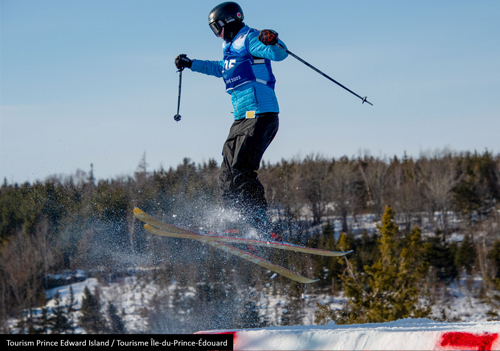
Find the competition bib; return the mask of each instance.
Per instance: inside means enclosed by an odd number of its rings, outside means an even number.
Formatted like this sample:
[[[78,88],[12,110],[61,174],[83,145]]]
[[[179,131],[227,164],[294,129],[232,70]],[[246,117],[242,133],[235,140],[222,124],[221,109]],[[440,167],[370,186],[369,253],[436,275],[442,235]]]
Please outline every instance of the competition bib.
[[[226,90],[230,90],[235,88],[241,85],[251,81],[255,81],[256,77],[252,69],[252,63],[247,59],[242,61],[237,59],[229,59],[225,61],[225,67],[228,66],[223,71],[223,78],[225,82],[226,86]]]

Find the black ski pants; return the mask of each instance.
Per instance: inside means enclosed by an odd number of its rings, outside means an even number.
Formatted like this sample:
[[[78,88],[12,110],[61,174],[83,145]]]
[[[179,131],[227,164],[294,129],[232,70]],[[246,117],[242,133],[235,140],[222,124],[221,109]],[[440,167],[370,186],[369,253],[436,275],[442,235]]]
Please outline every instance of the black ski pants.
[[[231,127],[229,134],[223,148],[223,161],[221,167],[220,180],[223,200],[226,207],[233,208],[240,211],[243,215],[253,215],[261,209],[267,210],[264,188],[257,177],[257,171],[264,153],[274,138],[278,130],[279,124],[278,113],[264,113],[255,118],[245,118],[240,120],[236,120]]]

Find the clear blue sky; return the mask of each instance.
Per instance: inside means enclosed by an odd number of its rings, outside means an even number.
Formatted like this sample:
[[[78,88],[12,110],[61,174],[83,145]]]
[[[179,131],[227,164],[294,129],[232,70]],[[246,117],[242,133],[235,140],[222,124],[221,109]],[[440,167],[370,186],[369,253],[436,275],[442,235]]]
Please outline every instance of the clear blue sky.
[[[109,0],[1,0],[0,5],[1,64],[0,177],[10,183],[41,180],[52,174],[73,174],[78,168],[88,171],[92,162],[96,177],[101,179],[133,174],[145,151],[150,170],[177,166],[185,156],[199,164],[212,158],[220,162],[222,146],[232,122],[232,107],[222,80],[189,71],[184,71],[181,107],[182,122],[173,121],[177,106],[178,77],[173,62],[176,55],[186,53],[190,58],[218,60],[222,58],[220,39],[214,36],[207,24],[208,12],[221,1]],[[245,22],[252,27],[275,29],[290,50],[373,103],[372,108],[291,57],[272,66],[277,79],[276,91],[280,105],[280,132],[263,159],[272,162],[318,152],[328,157],[355,156],[365,149],[375,156],[401,156],[405,152],[417,158],[420,152],[448,147],[457,151],[500,151],[500,1],[445,1],[303,1],[239,0],[245,14]]]

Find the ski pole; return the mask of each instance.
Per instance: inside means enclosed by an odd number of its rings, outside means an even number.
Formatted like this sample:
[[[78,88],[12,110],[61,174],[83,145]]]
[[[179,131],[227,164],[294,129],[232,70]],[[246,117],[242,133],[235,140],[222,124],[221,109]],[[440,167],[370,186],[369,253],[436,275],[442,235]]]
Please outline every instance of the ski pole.
[[[367,100],[367,96],[363,97],[360,96],[346,87],[327,75],[307,62],[288,50],[282,45],[278,43],[276,45],[289,54],[304,64],[317,72],[322,75],[326,78],[343,88],[352,94],[356,96],[362,100],[362,103],[367,103],[372,106],[374,105]]]
[[[179,82],[178,99],[177,113],[174,117],[174,120],[178,122],[179,121],[181,120],[181,116],[179,114],[180,105],[181,93],[182,75],[182,70],[183,69],[179,70]]]

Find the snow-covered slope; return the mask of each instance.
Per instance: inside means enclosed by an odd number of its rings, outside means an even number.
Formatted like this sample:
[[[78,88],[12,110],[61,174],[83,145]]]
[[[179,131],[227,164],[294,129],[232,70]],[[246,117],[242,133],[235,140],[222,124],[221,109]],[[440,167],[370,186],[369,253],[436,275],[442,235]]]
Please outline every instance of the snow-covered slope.
[[[465,350],[481,350],[500,349],[500,322],[458,323],[446,323],[438,322],[427,319],[407,319],[387,323],[337,326],[331,323],[325,326],[309,326],[277,327],[235,331],[204,331],[199,333],[213,333],[234,334],[234,350]]]
[[[453,289],[453,300],[450,311],[460,312],[466,311],[469,315],[466,322],[439,322],[428,319],[405,319],[387,323],[354,325],[336,325],[332,323],[323,326],[309,325],[286,327],[272,327],[259,329],[202,331],[198,333],[221,333],[234,335],[234,350],[241,350],[388,350],[477,350],[500,349],[500,322],[485,322],[484,309],[471,301],[467,302],[458,294],[461,290]],[[64,305],[69,297],[69,287],[71,286],[77,303],[75,307],[80,308],[84,288],[87,287],[92,290],[99,285],[103,302],[111,301],[125,311],[125,322],[129,331],[137,333],[146,332],[147,323],[141,316],[139,312],[158,291],[154,284],[140,285],[134,277],[126,278],[120,283],[111,283],[103,286],[93,277],[84,281],[52,289],[47,291],[48,307],[54,307],[54,294],[58,291]],[[310,310],[312,317],[303,319],[312,323],[313,311]],[[82,333],[83,329],[77,328],[77,333]],[[11,327],[15,323],[11,320]]]

